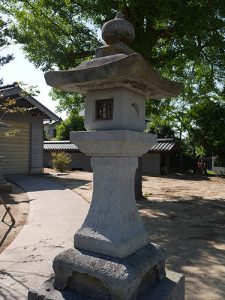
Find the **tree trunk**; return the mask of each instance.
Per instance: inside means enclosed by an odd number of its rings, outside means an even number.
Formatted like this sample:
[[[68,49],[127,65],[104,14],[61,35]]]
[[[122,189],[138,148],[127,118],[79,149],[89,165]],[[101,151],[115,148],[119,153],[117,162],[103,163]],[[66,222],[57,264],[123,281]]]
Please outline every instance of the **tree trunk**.
[[[136,169],[135,178],[135,197],[136,201],[141,201],[139,200],[143,199],[142,188],[142,157],[139,157],[138,160],[138,168]]]
[[[182,173],[183,171],[183,157],[181,143],[182,145],[182,133],[180,130],[179,142],[180,146],[179,159],[179,172]]]
[[[179,161],[179,172],[182,173],[183,171],[183,158],[181,146],[180,146]]]

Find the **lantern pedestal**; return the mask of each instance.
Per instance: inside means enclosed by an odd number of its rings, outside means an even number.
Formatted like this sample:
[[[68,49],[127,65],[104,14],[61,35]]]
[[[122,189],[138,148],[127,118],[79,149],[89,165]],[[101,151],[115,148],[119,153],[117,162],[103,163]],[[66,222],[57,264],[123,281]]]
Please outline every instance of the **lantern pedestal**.
[[[184,299],[184,278],[182,274],[167,271],[167,276],[165,276],[164,262],[165,254],[163,250],[157,245],[150,243],[129,257],[120,259],[102,255],[82,250],[72,249],[68,249],[56,256],[53,263],[53,267],[55,274],[55,279],[48,280],[42,286],[37,289],[29,291],[28,298],[30,300],[103,300],[165,300],[170,299],[177,300]]]
[[[119,258],[128,257],[149,243],[149,234],[137,210],[134,189],[134,183],[135,173],[138,166],[138,157],[140,156],[155,144],[156,140],[155,135],[126,130],[111,130],[109,131],[83,132],[71,132],[71,139],[72,143],[76,144],[81,151],[91,156],[91,160],[93,171],[93,193],[91,205],[87,216],[82,226],[76,233],[74,239],[74,244],[75,248],[81,249],[110,256]]]

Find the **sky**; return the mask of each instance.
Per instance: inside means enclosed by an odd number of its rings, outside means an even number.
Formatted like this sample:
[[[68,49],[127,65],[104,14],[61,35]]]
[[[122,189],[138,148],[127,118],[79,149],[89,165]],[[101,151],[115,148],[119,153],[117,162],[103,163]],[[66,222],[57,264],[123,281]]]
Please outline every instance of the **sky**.
[[[45,106],[55,113],[60,117],[64,119],[66,118],[66,113],[58,113],[56,110],[57,102],[52,100],[49,94],[51,87],[48,86],[45,81],[44,74],[41,70],[36,68],[33,64],[29,62],[24,53],[20,45],[10,45],[5,49],[1,51],[1,56],[8,54],[14,54],[14,60],[3,66],[0,70],[0,76],[3,80],[4,85],[8,84],[12,84],[14,82],[22,82],[30,86],[37,86],[37,88],[41,93],[34,97]]]

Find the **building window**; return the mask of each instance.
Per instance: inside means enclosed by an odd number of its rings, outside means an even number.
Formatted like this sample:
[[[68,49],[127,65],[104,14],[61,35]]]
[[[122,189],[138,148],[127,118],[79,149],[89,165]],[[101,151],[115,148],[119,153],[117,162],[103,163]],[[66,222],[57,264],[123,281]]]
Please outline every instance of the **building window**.
[[[96,120],[112,120],[113,118],[113,99],[106,99],[102,100],[96,100]]]

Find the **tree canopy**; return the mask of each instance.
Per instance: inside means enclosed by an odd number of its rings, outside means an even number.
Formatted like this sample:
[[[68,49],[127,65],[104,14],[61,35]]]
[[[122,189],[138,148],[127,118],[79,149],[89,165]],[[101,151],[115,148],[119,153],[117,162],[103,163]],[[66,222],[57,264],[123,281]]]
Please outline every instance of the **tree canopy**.
[[[191,109],[190,114],[190,122],[188,130],[190,142],[194,145],[197,155],[202,156],[217,154],[224,157],[225,153],[225,102],[215,102],[208,99],[197,104]]]
[[[184,71],[189,76],[191,71],[192,77],[200,76],[204,84],[203,75],[207,76],[208,81],[213,78],[221,82],[221,75],[224,75],[224,57],[225,9],[223,0],[199,0],[195,1],[191,0],[182,1],[174,0],[145,0],[141,1],[127,0],[116,1],[112,0],[101,0],[97,1],[83,0],[38,0],[34,1],[28,0],[4,0],[4,11],[8,13],[15,18],[14,27],[14,36],[17,41],[22,44],[29,59],[36,65],[45,70],[56,67],[63,69],[74,67],[81,60],[94,54],[94,50],[102,43],[97,35],[97,30],[107,20],[113,18],[117,10],[122,10],[126,19],[134,25],[136,33],[136,37],[131,47],[140,53],[155,66],[163,71],[169,76],[183,79]]]
[[[81,115],[80,117],[76,112],[71,112],[68,118],[56,127],[56,139],[59,140],[70,140],[70,131],[83,131],[85,130],[84,125],[84,119]]]
[[[16,43],[21,43],[29,60],[44,71],[52,69],[66,69],[74,67],[83,60],[91,58],[94,54],[95,49],[103,43],[99,36],[98,31],[104,22],[114,17],[118,10],[122,11],[126,19],[134,25],[136,34],[135,39],[131,47],[142,55],[157,69],[165,76],[171,79],[181,81],[185,84],[184,92],[176,99],[149,101],[147,107],[147,114],[152,121],[151,129],[155,132],[160,131],[160,127],[169,128],[175,132],[179,132],[180,137],[185,136],[190,133],[191,118],[198,112],[198,103],[212,104],[224,100],[225,96],[225,11],[224,0],[145,0],[141,1],[135,0],[97,0],[93,1],[87,0],[3,0],[2,11],[12,17],[11,29]],[[63,111],[82,107],[82,98],[74,95],[66,95],[55,91],[54,96],[60,100],[60,106]]]
[[[10,32],[8,28],[7,23],[4,21],[3,20],[1,16],[0,17],[0,52],[4,50],[9,44],[10,42]],[[0,55],[0,67],[8,63],[13,59],[13,55],[11,54],[7,54],[5,55]],[[3,82],[3,81],[0,77],[0,86]]]

